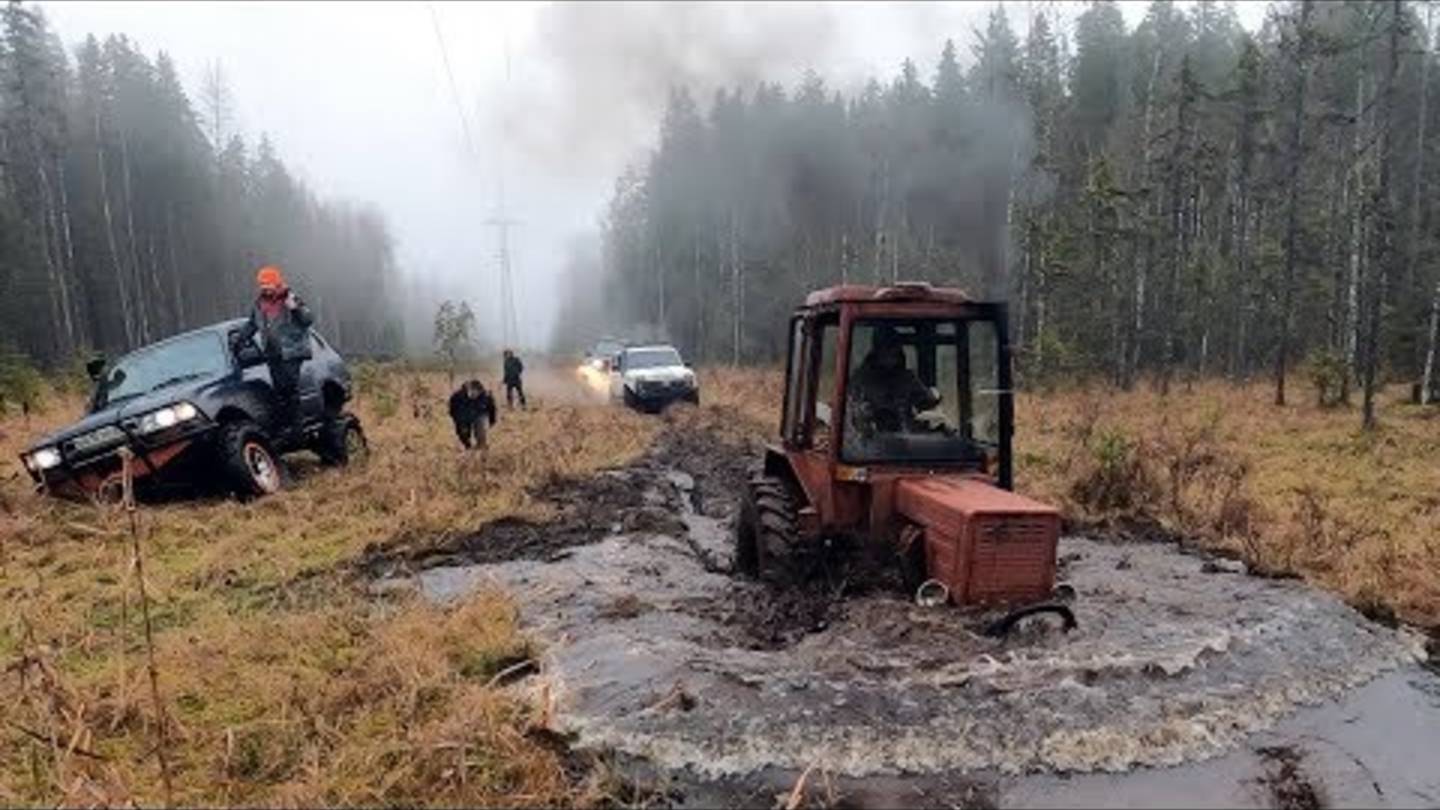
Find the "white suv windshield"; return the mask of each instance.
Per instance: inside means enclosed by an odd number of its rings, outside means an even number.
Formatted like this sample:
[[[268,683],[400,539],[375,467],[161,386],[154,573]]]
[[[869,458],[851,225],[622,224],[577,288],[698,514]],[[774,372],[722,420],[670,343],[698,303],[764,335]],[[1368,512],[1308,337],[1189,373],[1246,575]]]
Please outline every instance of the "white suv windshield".
[[[625,366],[626,370],[682,365],[680,357],[674,349],[665,348],[661,349],[649,349],[631,350],[625,354]]]

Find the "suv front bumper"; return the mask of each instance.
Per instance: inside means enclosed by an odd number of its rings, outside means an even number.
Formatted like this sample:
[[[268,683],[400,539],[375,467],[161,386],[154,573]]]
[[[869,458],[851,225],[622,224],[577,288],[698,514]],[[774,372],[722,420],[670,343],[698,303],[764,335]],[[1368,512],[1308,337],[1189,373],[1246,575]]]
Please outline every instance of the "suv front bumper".
[[[137,481],[157,476],[173,467],[194,448],[208,445],[215,428],[214,423],[202,417],[192,423],[178,426],[149,435],[141,435],[118,426],[124,436],[122,441],[88,452],[67,451],[65,442],[60,443],[61,463],[46,470],[34,469],[22,456],[21,460],[39,490],[60,497],[92,497],[121,474],[123,464],[121,451],[128,448],[133,455],[132,476]]]

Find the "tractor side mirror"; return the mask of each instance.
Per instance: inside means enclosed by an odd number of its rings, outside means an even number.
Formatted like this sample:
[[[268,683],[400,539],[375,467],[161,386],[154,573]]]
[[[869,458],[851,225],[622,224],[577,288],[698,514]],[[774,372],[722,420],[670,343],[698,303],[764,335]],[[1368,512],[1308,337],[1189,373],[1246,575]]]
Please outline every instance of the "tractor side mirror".
[[[96,355],[86,363],[85,369],[90,380],[97,383],[103,375],[108,361],[104,355]]]

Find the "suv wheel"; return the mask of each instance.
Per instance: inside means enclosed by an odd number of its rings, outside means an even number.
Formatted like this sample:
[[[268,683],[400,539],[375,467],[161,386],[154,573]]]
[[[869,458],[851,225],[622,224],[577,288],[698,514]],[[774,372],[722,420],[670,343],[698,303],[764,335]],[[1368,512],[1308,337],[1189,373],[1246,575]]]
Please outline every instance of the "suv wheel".
[[[283,476],[279,460],[264,432],[251,421],[239,421],[223,426],[220,431],[217,446],[221,466],[227,488],[243,500],[275,493],[281,489]]]
[[[322,428],[315,450],[325,464],[332,466],[344,466],[352,462],[363,460],[368,453],[368,443],[358,420],[352,415],[346,414],[325,424]]]
[[[779,478],[767,475],[751,481],[747,488],[736,529],[736,548],[735,567],[739,572],[781,585],[791,584],[796,578],[796,507],[788,486]]]

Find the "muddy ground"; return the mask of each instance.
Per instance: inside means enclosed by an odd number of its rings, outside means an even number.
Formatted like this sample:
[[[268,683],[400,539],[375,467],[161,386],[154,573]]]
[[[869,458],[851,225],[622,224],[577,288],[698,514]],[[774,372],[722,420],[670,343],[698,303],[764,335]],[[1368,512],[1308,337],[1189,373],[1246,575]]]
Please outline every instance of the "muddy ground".
[[[1432,805],[1439,801],[1440,681],[1417,665],[1424,655],[1416,638],[1369,621],[1332,597],[1295,582],[1248,576],[1241,564],[1184,553],[1172,544],[1107,542],[1078,536],[1062,539],[1062,577],[1076,588],[1079,629],[1066,633],[1042,616],[1000,641],[979,633],[990,617],[947,608],[920,608],[863,565],[837,565],[827,581],[802,591],[776,591],[732,574],[730,530],[737,498],[759,448],[672,423],[641,462],[582,480],[553,480],[536,494],[555,505],[555,518],[538,524],[506,519],[432,544],[406,539],[374,548],[361,567],[380,589],[414,587],[437,602],[455,599],[488,582],[514,594],[525,624],[546,647],[539,675],[512,688],[544,691],[557,701],[553,730],[577,749],[610,757],[662,803],[692,806],[786,804],[866,806],[1068,806],[1127,805],[1320,807],[1335,804]]]

